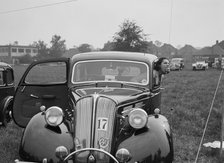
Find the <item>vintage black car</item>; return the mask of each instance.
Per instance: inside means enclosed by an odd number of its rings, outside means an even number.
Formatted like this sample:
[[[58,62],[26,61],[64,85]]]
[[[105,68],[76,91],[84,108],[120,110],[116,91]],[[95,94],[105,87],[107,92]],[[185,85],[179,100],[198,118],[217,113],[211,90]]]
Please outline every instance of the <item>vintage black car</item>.
[[[60,58],[60,59],[40,61],[32,63],[23,75],[16,91],[13,108],[13,118],[17,125],[25,128],[19,149],[20,159],[32,162],[57,163],[61,162],[72,163],[106,163],[110,162],[123,163],[171,163],[173,160],[173,144],[171,131],[167,118],[161,114],[160,102],[161,104],[161,90],[160,85],[155,85],[152,72],[154,64],[157,60],[156,56],[150,54],[127,52],[88,52],[74,55],[71,59]],[[23,161],[16,160],[17,163],[21,163]]]
[[[13,101],[13,96],[15,92],[14,77],[13,69],[9,64],[2,62],[0,62],[0,125],[5,127],[7,124],[11,119],[11,113]]]

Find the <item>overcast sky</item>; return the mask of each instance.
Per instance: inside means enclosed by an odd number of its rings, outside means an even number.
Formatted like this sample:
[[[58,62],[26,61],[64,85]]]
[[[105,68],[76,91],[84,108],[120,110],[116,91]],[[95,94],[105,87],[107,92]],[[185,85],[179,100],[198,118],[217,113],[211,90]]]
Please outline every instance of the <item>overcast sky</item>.
[[[65,41],[67,48],[71,48],[75,45],[78,46],[83,43],[87,43],[92,45],[96,48],[102,48],[107,41],[111,41],[115,33],[119,31],[119,26],[127,19],[135,22],[138,26],[142,27],[144,33],[149,35],[148,40],[153,42],[157,40],[163,43],[169,43],[176,47],[179,45],[183,46],[186,44],[198,47],[211,46],[215,44],[216,40],[220,41],[224,40],[224,0],[74,0],[72,1],[60,0],[0,0],[0,45],[4,45],[18,41],[20,45],[28,45],[36,41],[41,40],[50,46],[50,41],[53,35],[60,35]]]

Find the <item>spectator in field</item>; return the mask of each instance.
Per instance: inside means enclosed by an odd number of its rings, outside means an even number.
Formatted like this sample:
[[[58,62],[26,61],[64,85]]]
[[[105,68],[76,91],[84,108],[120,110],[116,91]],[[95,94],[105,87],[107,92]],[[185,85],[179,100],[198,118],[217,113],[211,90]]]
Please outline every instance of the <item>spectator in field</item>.
[[[161,82],[164,75],[165,74],[169,73],[170,69],[169,68],[169,60],[167,58],[163,57],[159,58],[157,62],[155,62],[153,73],[153,77],[155,84],[155,85],[159,85]]]

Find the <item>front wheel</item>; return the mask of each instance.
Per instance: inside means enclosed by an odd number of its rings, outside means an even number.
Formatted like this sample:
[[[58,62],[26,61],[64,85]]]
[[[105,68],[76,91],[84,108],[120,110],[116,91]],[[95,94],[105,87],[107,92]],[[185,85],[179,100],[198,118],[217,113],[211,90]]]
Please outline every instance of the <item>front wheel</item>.
[[[2,117],[1,121],[2,123],[2,127],[7,127],[7,125],[11,120],[12,119],[11,112],[11,107],[9,106],[4,108],[3,107],[2,113]]]

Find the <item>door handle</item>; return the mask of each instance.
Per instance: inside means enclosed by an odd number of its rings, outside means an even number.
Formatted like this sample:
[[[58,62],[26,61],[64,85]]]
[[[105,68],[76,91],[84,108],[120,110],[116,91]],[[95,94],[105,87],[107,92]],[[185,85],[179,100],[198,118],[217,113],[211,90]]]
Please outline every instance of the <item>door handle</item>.
[[[42,98],[45,99],[55,99],[57,97],[54,95],[43,95]]]
[[[30,93],[30,97],[32,97],[38,99],[39,99],[39,97],[35,95],[31,94]]]

